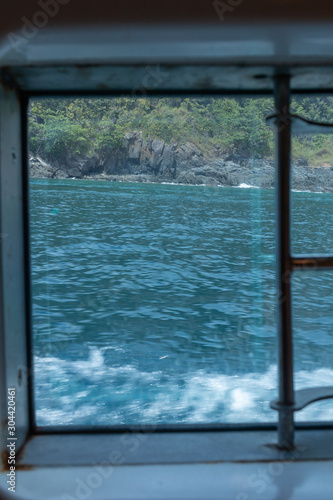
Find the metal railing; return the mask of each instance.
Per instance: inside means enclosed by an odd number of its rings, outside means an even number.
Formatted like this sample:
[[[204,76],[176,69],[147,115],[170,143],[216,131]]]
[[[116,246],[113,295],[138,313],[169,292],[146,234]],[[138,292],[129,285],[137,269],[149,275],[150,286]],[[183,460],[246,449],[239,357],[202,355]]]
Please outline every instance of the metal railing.
[[[294,447],[294,412],[302,409],[311,403],[322,399],[333,398],[333,387],[316,387],[294,391],[293,354],[292,311],[291,288],[291,275],[295,269],[333,268],[333,256],[327,257],[317,256],[292,256],[290,248],[291,237],[290,224],[291,160],[291,133],[333,133],[333,124],[317,123],[290,113],[290,77],[286,75],[277,75],[275,79],[275,104],[276,114],[267,118],[268,123],[274,123],[276,129],[277,179],[276,189],[277,197],[277,278],[278,306],[278,319],[277,323],[279,342],[279,395],[278,400],[272,402],[271,407],[279,412],[278,431],[278,446],[289,449]]]

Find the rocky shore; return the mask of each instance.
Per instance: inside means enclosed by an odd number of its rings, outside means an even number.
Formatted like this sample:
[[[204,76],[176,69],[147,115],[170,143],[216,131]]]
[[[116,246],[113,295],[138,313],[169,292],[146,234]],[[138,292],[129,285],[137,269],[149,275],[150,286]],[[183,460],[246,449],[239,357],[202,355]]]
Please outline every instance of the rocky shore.
[[[144,140],[140,132],[134,132],[125,134],[122,148],[104,158],[94,156],[89,158],[78,154],[71,155],[62,162],[49,162],[39,156],[30,156],[30,176],[37,178],[51,178],[64,179],[69,178],[132,182],[149,182],[217,186],[238,186],[243,184],[265,188],[272,188],[274,184],[275,171],[273,160],[268,159],[252,158],[236,154],[226,155],[218,146],[204,153],[195,145],[191,143],[167,144],[157,139]],[[315,167],[307,165],[306,160],[299,158],[293,166],[292,187],[297,190],[323,192],[333,192],[333,166],[327,166]]]

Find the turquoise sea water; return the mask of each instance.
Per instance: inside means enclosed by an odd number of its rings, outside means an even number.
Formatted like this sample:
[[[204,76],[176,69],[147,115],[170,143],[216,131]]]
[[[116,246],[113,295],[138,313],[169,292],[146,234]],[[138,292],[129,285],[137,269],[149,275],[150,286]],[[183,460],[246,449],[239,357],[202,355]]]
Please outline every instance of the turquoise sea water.
[[[276,412],[269,409],[269,401],[276,397],[277,374],[276,327],[274,190],[235,188],[125,183],[69,180],[31,180],[30,199],[32,306],[36,416],[38,425],[95,425],[215,422],[259,422],[276,420]],[[296,386],[333,385],[333,273],[320,271],[296,273],[293,279]],[[331,224],[333,194],[293,193],[294,252],[332,252],[333,234]],[[310,407],[300,415],[299,419],[333,419],[333,403],[328,401]]]

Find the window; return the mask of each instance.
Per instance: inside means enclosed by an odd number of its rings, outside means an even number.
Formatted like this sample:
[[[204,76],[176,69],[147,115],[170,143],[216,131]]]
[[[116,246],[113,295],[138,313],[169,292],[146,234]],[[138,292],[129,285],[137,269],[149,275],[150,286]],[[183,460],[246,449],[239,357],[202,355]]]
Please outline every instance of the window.
[[[29,364],[27,357],[33,350],[26,335],[29,314],[25,315],[25,302],[29,288],[26,270],[28,266],[27,236],[28,232],[27,220],[22,217],[22,187],[21,164],[27,167],[21,145],[23,140],[23,152],[26,140],[25,110],[31,90],[26,89],[17,100],[14,92],[7,89],[6,97],[2,94],[1,120],[2,162],[10,163],[11,169],[3,168],[1,173],[2,205],[2,250],[3,294],[2,299],[4,303],[2,320],[5,332],[15,332],[12,336],[5,334],[6,343],[2,340],[7,358],[13,361],[10,367],[6,362],[6,380],[9,386],[17,387],[17,412],[20,416],[17,427],[19,443],[23,443],[27,435],[33,435],[36,430],[32,425],[34,419],[32,384],[32,372],[25,369]],[[132,426],[126,430],[121,429],[122,434],[106,435],[106,429],[91,429],[92,433],[83,440],[80,433],[75,434],[75,429],[48,429],[29,443],[22,458],[22,464],[45,463],[45,455],[38,454],[42,447],[47,452],[54,444],[54,438],[63,443],[68,440],[70,453],[69,463],[85,464],[93,462],[104,463],[109,443],[117,450],[120,445],[127,446],[128,455],[120,457],[123,463],[135,463],[172,462],[172,457],[167,455],[171,442],[176,443],[180,461],[204,460],[216,452],[216,447],[210,445],[203,425],[196,433],[193,425],[182,433],[179,428],[173,434],[170,428],[154,432],[151,436],[149,447],[143,451],[139,444],[145,440],[147,434],[141,431],[155,431],[155,428]],[[288,109],[288,78],[282,77],[277,79],[277,115],[273,120],[278,121],[278,162],[280,167],[277,211],[280,216],[278,223],[279,234],[277,251],[279,259],[278,274],[281,281],[280,321],[281,349],[287,356],[280,358],[281,390],[279,402],[275,406],[279,411],[279,444],[290,450],[293,444],[292,362],[290,344],[290,280],[286,279],[293,269],[296,276],[296,269],[313,266],[314,257],[289,256],[289,178],[288,171],[290,148],[290,123],[295,124],[295,133],[298,124],[303,122],[290,115]],[[250,439],[244,454],[251,448],[250,460],[263,459],[253,442],[270,445],[276,442],[274,425],[250,428],[252,433],[242,434],[241,426],[234,433],[234,442]],[[230,434],[218,432],[222,427],[217,426],[209,428],[214,440],[227,449]],[[331,387],[312,394],[300,393],[304,398],[299,402],[300,406],[309,400],[331,397]],[[46,465],[64,464],[64,453],[58,448],[46,457]],[[82,451],[88,442],[96,442],[97,438],[101,447],[88,458]],[[315,261],[318,268],[329,268],[332,263],[331,258],[316,257]],[[268,460],[278,460],[280,452],[274,447],[263,452]],[[202,455],[190,458],[193,451],[193,442],[203,442]],[[299,424],[298,428],[303,440],[311,441],[310,432]],[[240,459],[241,454],[230,449],[228,460]],[[216,461],[223,460],[223,453],[219,450],[215,456]],[[163,457],[152,450],[159,446],[163,451]],[[182,456],[180,434],[186,445]],[[27,177],[23,178],[24,195],[26,195]],[[296,277],[294,295],[298,293],[296,289],[300,285]],[[133,455],[137,448],[141,449],[139,458]],[[329,451],[323,449],[323,455],[329,456]],[[133,429],[140,432],[129,436]],[[28,176],[26,167],[23,175]],[[21,348],[15,349],[18,342]],[[325,432],[320,436],[325,439]],[[21,105],[24,112],[20,114]],[[21,115],[23,120],[21,129]]]
[[[98,426],[272,422],[277,418],[268,403],[275,397],[276,377],[276,328],[274,234],[274,133],[264,120],[273,110],[273,98],[207,98],[144,98],[122,97],[91,99],[42,98],[31,100],[29,111],[31,164],[29,197],[30,201],[32,340],[34,356],[34,391],[37,425],[43,427],[62,425]]]
[[[30,168],[30,212],[31,226],[33,385],[36,425],[45,429],[62,425],[93,426],[250,423],[275,422],[276,414],[269,406],[276,390],[276,326],[274,223],[274,155],[273,132],[264,121],[274,110],[273,98],[150,98],[116,97],[105,99],[58,99],[48,97],[30,101],[29,146],[34,155]],[[291,313],[294,317],[297,387],[308,388],[315,376],[322,387],[310,397],[323,399],[330,395],[331,367],[320,352],[323,344],[314,342],[313,330],[330,350],[329,315],[314,321],[311,306],[318,310],[318,294],[330,288],[330,273],[314,278],[311,271],[292,274],[292,302],[290,296],[292,267],[280,268],[283,283],[279,303],[281,327],[291,335]],[[331,179],[326,166],[316,171],[301,167],[318,142],[317,156],[329,162],[332,146],[327,136],[301,135],[293,134],[294,167],[292,171],[295,186],[303,185],[303,191],[292,190],[293,250],[312,243],[313,236],[303,229],[313,219],[323,218],[330,219],[331,196],[320,193],[329,190]],[[330,97],[295,99],[292,105],[310,115],[330,115]],[[301,412],[300,420],[331,420],[330,403]],[[284,373],[291,397],[293,361],[289,355],[281,361],[280,374]],[[281,221],[283,252],[289,254],[289,220]],[[279,133],[288,132],[288,120],[300,119],[277,114]],[[289,197],[284,191],[280,209],[286,212]],[[311,287],[301,286],[309,272]],[[322,239],[329,235],[321,228]],[[38,154],[51,161],[46,164]],[[282,139],[289,144],[289,134]]]
[[[30,101],[29,113],[30,190],[32,293],[32,330],[35,420],[37,426],[100,426],[135,425],[275,423],[277,415],[268,405],[276,396],[277,363],[276,332],[274,197],[274,150],[273,131],[264,121],[274,110],[273,98],[218,98],[136,98],[132,97],[90,98],[36,98]],[[332,280],[329,273],[313,278],[304,271],[293,275],[294,342],[296,355],[295,379],[299,388],[311,387],[315,377],[319,386],[331,385],[329,296],[323,301]],[[312,169],[303,165],[318,142],[316,161],[321,161],[324,147],[329,163],[332,146],[329,137],[294,135],[292,211],[294,238],[299,248],[330,240],[326,229],[331,207],[330,182],[328,167]],[[332,106],[329,97],[295,98],[292,105],[311,116],[319,110],[328,117]],[[298,415],[301,420],[331,420],[331,406],[328,402],[309,407]],[[324,219],[317,235],[303,230],[320,217]],[[314,318],[319,302],[327,312]],[[320,341],[312,338],[315,330]],[[326,357],[320,352],[325,344]]]

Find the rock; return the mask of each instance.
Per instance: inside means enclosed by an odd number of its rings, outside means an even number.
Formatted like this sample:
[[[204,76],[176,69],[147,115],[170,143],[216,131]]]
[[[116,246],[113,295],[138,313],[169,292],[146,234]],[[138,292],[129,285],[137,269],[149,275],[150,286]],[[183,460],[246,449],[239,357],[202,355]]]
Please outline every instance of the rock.
[[[83,175],[81,171],[76,167],[74,167],[70,169],[66,172],[68,176],[68,177],[81,178],[83,177]]]
[[[248,158],[243,155],[233,153],[229,155],[225,158],[226,163],[227,162],[231,162],[236,163],[241,165],[245,162],[248,162],[249,160]]]
[[[52,166],[48,163],[44,161],[39,157],[41,156],[36,156],[36,159],[42,167],[49,169],[52,169]]]
[[[86,159],[83,163],[81,167],[81,174],[84,175],[91,175],[101,173],[103,169],[103,166],[96,155],[94,157]]]
[[[174,179],[176,176],[176,161],[174,151],[171,146],[165,146],[163,149],[161,156],[161,159],[159,167],[159,175],[164,178],[169,179]]]
[[[163,152],[164,146],[165,145],[164,141],[161,141],[157,139],[155,139],[152,141],[151,148],[154,154],[154,156],[161,156]]]
[[[275,168],[273,160],[258,158],[250,158],[238,153],[226,154],[222,151],[220,146],[216,145],[204,154],[194,143],[188,142],[168,144],[157,138],[143,138],[140,131],[126,133],[123,142],[123,146],[116,150],[104,155],[103,160],[96,155],[91,157],[75,154],[69,156],[65,162],[54,162],[49,163],[40,157],[30,157],[30,175],[34,177],[75,178],[91,177],[102,180],[117,180],[127,182],[169,182],[187,184],[197,184],[213,186],[237,186],[243,183],[264,188],[273,188],[275,181]],[[298,158],[293,166],[292,185],[294,189],[301,190],[333,192],[333,167],[309,167],[305,158]]]
[[[179,183],[184,184],[195,184],[197,183],[195,174],[194,172],[190,170],[186,171],[184,170],[178,175],[177,179]]]
[[[300,158],[296,161],[296,165],[299,166],[308,166],[308,160],[305,159],[301,157],[302,158]]]
[[[88,176],[96,174],[101,173],[103,169],[102,165],[97,156],[91,157],[92,158],[77,154],[73,154],[65,160],[68,167],[66,170],[69,176],[74,177],[81,178],[84,176]]]
[[[135,163],[139,163],[140,161],[141,150],[142,146],[142,142],[140,141],[136,141],[131,144],[128,151],[128,157],[133,160],[135,160]]]
[[[44,160],[38,157],[34,157],[30,156],[29,159],[29,176],[37,178],[51,178],[55,177],[56,172],[59,170],[58,166],[54,164],[50,164]]]
[[[130,164],[134,164],[136,165],[140,164],[141,158],[141,152],[143,143],[142,136],[142,132],[133,132],[131,133],[126,133],[125,135],[123,144],[126,151],[126,156]]]
[[[310,191],[327,192],[333,192],[333,172],[330,168],[324,167],[319,167],[315,168],[311,167],[298,167],[294,166],[292,170],[292,185],[293,189]]]
[[[178,182],[185,184],[194,184],[217,185],[225,185],[226,179],[226,174],[215,169],[208,165],[205,166],[187,170],[183,170],[177,177]]]
[[[29,158],[30,174],[31,177],[42,178],[49,178],[53,176],[55,169],[49,164],[44,161],[39,157],[34,157],[30,156]]]

